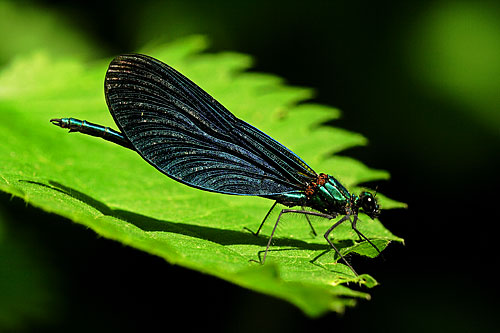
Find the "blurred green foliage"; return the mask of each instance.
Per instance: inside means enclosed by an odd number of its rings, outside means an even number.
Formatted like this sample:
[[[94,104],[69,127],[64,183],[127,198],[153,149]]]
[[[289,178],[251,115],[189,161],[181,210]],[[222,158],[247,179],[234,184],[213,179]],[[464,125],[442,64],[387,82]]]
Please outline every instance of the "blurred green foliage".
[[[102,53],[94,46],[90,38],[84,33],[75,28],[67,17],[60,13],[22,1],[17,2],[0,0],[0,31],[2,35],[2,41],[0,44],[0,64],[4,64],[15,56],[25,54],[37,50],[43,50],[53,56],[70,56],[83,59],[87,58],[91,55],[95,57]]]
[[[411,32],[411,38],[408,44],[408,65],[412,74],[431,95],[438,96],[455,104],[458,110],[468,113],[471,120],[478,121],[486,128],[496,135],[500,135],[500,6],[498,2],[482,1],[446,1],[433,3],[428,10],[420,15]]]

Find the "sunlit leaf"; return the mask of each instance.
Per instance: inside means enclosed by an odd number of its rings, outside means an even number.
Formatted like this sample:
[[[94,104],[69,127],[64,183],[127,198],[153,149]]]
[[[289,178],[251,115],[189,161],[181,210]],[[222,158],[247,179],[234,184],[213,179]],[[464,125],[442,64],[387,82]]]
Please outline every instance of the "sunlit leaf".
[[[312,219],[319,236],[313,237],[305,218],[285,218],[281,224],[265,265],[256,263],[265,248],[273,223],[263,227],[262,237],[255,237],[243,228],[257,229],[272,202],[264,198],[231,196],[205,192],[178,183],[158,172],[135,153],[99,139],[76,134],[68,134],[50,124],[48,119],[56,117],[76,117],[116,128],[107,109],[103,94],[103,80],[109,59],[89,66],[74,60],[55,60],[41,52],[17,59],[0,73],[0,188],[44,210],[58,214],[92,229],[99,235],[164,258],[169,262],[210,274],[250,289],[285,299],[299,307],[311,317],[330,311],[342,311],[358,298],[368,298],[367,288],[376,285],[376,281],[368,275],[355,276],[335,255],[321,235],[333,223],[324,219]],[[193,37],[147,52],[178,69],[209,92],[236,115],[274,137],[293,150],[319,172],[333,174],[349,187],[363,182],[389,178],[386,172],[369,168],[357,161],[344,157],[332,157],[330,153],[366,143],[366,139],[359,134],[321,125],[326,121],[336,118],[340,112],[329,107],[312,104],[295,105],[311,96],[311,89],[285,86],[279,78],[270,75],[243,72],[252,62],[248,56],[233,53],[199,54],[207,42],[202,37]],[[364,243],[357,244],[358,237],[348,223],[336,229],[332,235],[344,254],[353,253],[373,257],[375,251]],[[382,226],[380,222],[361,215],[360,230],[382,250],[392,241],[402,241]],[[381,206],[397,207],[398,203],[381,196]],[[365,285],[357,290],[347,288],[346,282],[356,282],[348,286]]]

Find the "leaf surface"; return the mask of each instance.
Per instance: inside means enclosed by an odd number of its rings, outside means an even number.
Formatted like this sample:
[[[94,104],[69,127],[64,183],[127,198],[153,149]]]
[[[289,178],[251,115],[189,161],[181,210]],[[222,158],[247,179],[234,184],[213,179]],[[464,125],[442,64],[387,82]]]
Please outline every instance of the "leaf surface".
[[[342,312],[346,306],[353,306],[357,298],[369,298],[366,287],[361,291],[351,289],[345,285],[350,281],[370,288],[378,283],[367,273],[357,277],[330,250],[322,235],[333,222],[323,219],[311,219],[319,236],[313,237],[306,220],[301,217],[287,217],[281,222],[265,265],[256,263],[265,248],[273,223],[265,225],[259,238],[243,229],[256,230],[273,202],[263,198],[231,196],[197,190],[176,182],[158,172],[135,153],[99,139],[77,134],[68,134],[49,124],[49,119],[59,117],[74,117],[116,128],[106,106],[103,91],[103,80],[109,60],[88,64],[73,60],[55,60],[43,53],[36,53],[15,60],[0,73],[0,188],[46,211],[58,214],[94,230],[97,234],[161,257],[169,262],[210,274],[250,289],[282,298],[294,304],[313,317],[329,311]],[[316,104],[296,104],[312,96],[311,89],[285,86],[276,76],[244,72],[252,63],[248,56],[234,53],[200,54],[207,44],[204,38],[195,36],[155,49],[142,51],[171,65],[198,84],[239,117],[267,133],[301,156],[315,171],[333,174],[348,188],[353,189],[358,183],[389,178],[388,172],[368,168],[359,161],[331,154],[367,142],[360,134],[321,125],[339,116],[339,110]],[[376,256],[375,251],[365,243],[356,243],[358,237],[347,223],[334,230],[332,237],[344,254],[353,253],[370,257]],[[360,214],[359,229],[382,250],[392,241],[403,241],[385,228],[379,221]],[[403,204],[380,195],[381,208],[396,208]],[[275,221],[279,210],[275,210],[268,221]]]

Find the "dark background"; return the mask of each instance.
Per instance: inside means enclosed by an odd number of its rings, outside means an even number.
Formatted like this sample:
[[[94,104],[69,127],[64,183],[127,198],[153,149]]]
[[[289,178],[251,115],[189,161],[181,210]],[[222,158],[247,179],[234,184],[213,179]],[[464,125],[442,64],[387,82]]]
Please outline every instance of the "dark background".
[[[277,74],[290,84],[315,88],[317,96],[313,101],[341,108],[343,116],[335,125],[363,134],[370,140],[370,145],[343,152],[364,162],[370,167],[389,170],[392,180],[377,183],[379,190],[390,197],[408,203],[409,210],[384,211],[381,218],[386,227],[406,240],[406,246],[392,245],[384,252],[384,259],[368,260],[352,258],[357,271],[369,272],[382,284],[371,291],[373,297],[342,315],[330,314],[316,320],[309,319],[288,303],[249,291],[209,276],[167,264],[163,260],[96,236],[94,232],[28,206],[4,194],[0,196],[0,206],[15,225],[10,226],[15,236],[27,241],[36,252],[36,260],[52,261],[49,287],[60,292],[51,318],[34,316],[24,321],[19,330],[72,331],[172,330],[178,324],[184,330],[256,331],[297,332],[306,330],[412,332],[492,332],[496,327],[499,308],[496,251],[498,223],[497,206],[500,130],[500,7],[495,2],[453,1],[387,1],[365,2],[339,1],[155,1],[34,1],[26,3],[41,11],[54,11],[88,37],[96,47],[96,54],[87,56],[89,60],[136,50],[151,41],[160,42],[195,33],[206,34],[212,42],[209,52],[234,51],[250,54],[256,59],[252,70]]]

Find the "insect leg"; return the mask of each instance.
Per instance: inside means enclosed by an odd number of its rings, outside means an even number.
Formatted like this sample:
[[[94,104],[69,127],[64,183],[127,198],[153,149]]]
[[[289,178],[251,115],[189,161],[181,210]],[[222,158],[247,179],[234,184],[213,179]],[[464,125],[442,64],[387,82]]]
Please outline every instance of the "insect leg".
[[[279,215],[274,226],[271,234],[267,245],[265,251],[262,261],[262,264],[266,263],[265,262],[268,251],[269,248],[274,234],[280,219],[282,215],[285,210],[282,210]],[[262,226],[263,222],[261,225]],[[274,208],[274,205],[273,206]],[[267,218],[267,215],[266,216]],[[260,228],[259,229],[260,231]]]
[[[265,222],[269,216],[270,214],[276,206],[277,204],[277,202],[274,202],[274,203],[269,210],[265,216],[258,229],[256,232],[253,232],[253,231],[246,227],[244,227],[244,229],[252,233],[253,235],[258,236]]]
[[[367,241],[372,247],[376,249],[379,254],[381,254],[381,252],[367,237],[358,230],[356,226],[357,224],[358,218],[358,214],[354,215],[354,219],[352,222],[352,228],[357,234],[360,238],[361,240],[363,239]]]
[[[282,215],[286,213],[299,213],[307,215],[311,215],[318,216],[330,219],[334,218],[333,217],[333,216],[326,214],[315,212],[303,210],[287,209],[283,209],[280,213],[277,219],[271,234],[262,260],[262,264],[264,264],[268,251],[276,229]],[[274,204],[273,207],[271,208],[274,208]],[[267,219],[267,214],[266,217]]]
[[[350,220],[350,215],[345,215],[345,216],[341,218],[341,219],[328,229],[324,235],[324,237],[330,245],[335,251],[343,261],[353,272],[356,276],[358,276],[357,272],[354,269],[347,261],[342,255],[339,250],[335,247],[333,243],[329,238],[330,233],[339,225],[347,220]]]
[[[310,227],[314,236],[317,236],[317,234],[307,214],[305,214],[305,216]],[[302,206],[302,210],[305,211],[305,207]]]
[[[306,216],[309,215],[317,216],[325,218],[330,219],[334,218],[334,216],[327,214],[316,212],[304,210],[288,209],[283,209],[282,212],[285,213],[298,213],[306,215]]]

